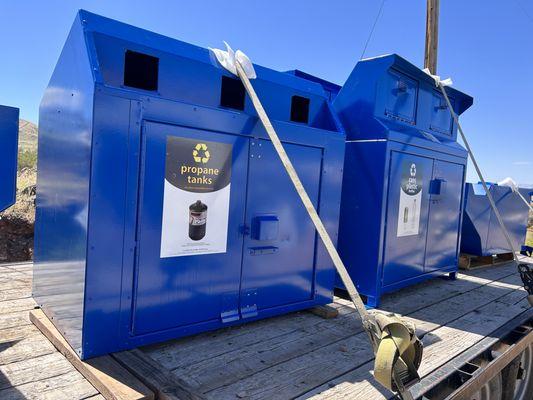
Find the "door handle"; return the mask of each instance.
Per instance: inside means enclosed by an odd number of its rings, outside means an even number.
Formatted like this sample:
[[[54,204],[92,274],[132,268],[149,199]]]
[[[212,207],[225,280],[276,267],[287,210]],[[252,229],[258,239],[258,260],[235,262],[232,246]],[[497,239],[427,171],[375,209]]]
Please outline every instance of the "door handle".
[[[273,254],[278,252],[279,248],[275,246],[264,246],[260,247],[253,247],[249,248],[250,255],[255,256],[260,255]]]

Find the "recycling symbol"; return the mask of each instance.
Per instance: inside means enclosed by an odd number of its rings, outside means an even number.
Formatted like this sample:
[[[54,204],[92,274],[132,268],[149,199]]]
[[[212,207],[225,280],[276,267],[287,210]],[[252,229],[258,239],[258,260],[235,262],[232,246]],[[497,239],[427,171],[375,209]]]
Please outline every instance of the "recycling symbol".
[[[197,143],[192,153],[195,162],[200,163],[204,163],[204,164],[208,162],[210,158],[210,154],[206,144],[204,143]]]
[[[411,177],[415,177],[416,175],[416,164],[412,163],[414,164],[411,164],[410,169],[410,173]]]

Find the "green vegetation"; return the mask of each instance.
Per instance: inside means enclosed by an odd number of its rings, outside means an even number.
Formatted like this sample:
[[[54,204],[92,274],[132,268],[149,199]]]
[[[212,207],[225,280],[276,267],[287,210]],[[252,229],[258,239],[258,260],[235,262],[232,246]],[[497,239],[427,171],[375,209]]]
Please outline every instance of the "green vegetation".
[[[24,150],[22,148],[19,152],[18,157],[18,170],[20,171],[27,168],[34,169],[36,169],[37,159],[37,150],[32,149],[28,150]]]

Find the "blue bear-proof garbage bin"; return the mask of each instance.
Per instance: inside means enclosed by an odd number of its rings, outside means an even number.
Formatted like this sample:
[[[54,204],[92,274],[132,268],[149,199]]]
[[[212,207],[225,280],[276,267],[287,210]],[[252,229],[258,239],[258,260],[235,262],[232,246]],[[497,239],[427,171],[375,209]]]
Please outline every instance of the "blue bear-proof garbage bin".
[[[469,255],[482,256],[489,256],[521,250],[526,238],[529,209],[522,199],[508,187],[488,183],[489,189],[513,244],[513,250],[509,249],[509,245],[488,200],[488,197],[481,183],[465,183],[465,204],[462,229],[461,244],[461,252]],[[531,199],[530,190],[519,188],[520,192],[525,199]]]
[[[369,306],[377,306],[381,295],[435,276],[457,271],[467,151],[457,143],[457,129],[442,94],[430,76],[398,55],[388,55],[360,61],[334,100],[333,105],[346,132],[347,138],[338,246],[340,254],[360,292],[365,295]],[[447,91],[456,114],[462,114],[474,101],[471,97],[448,86]]]
[[[15,203],[16,195],[17,161],[19,122],[19,109],[17,108],[0,105],[0,196],[0,210],[1,212]]]
[[[336,272],[240,82],[219,66],[210,51],[83,11],[77,16],[42,101],[40,112],[39,161],[35,247],[34,295],[39,305],[82,358],[84,358],[310,307],[331,302]],[[257,78],[252,82],[332,238],[337,237],[345,137],[336,120],[327,94],[320,84],[256,65]]]

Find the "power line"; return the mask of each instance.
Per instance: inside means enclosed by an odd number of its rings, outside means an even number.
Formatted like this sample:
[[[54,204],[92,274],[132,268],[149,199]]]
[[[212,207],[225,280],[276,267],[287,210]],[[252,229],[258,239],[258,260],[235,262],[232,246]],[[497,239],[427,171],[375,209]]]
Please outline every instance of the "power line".
[[[362,52],[360,59],[362,59],[364,56],[369,43],[373,35],[375,28],[380,17],[382,13],[383,7],[386,0],[382,0],[380,7],[377,14],[370,32]]]
[[[516,3],[521,10],[528,19],[533,23],[533,18],[529,12],[526,9],[520,2],[519,0],[515,0]]]

